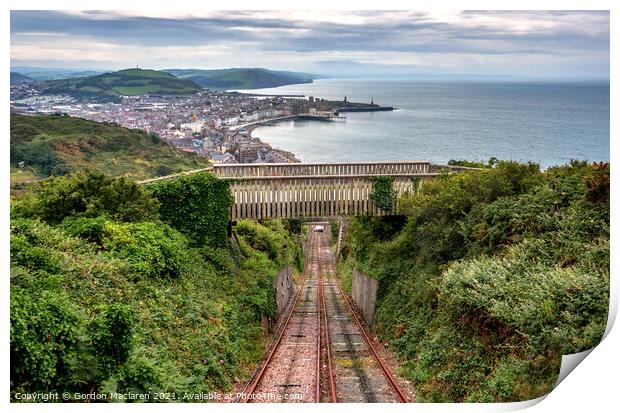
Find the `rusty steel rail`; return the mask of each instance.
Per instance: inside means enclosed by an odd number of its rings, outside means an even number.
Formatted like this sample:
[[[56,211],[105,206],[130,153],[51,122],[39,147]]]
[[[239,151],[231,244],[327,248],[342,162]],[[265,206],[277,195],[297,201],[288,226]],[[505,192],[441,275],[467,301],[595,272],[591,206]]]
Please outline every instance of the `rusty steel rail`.
[[[379,365],[390,385],[398,397],[401,403],[407,403],[408,399],[405,395],[387,367],[383,362],[375,349],[362,324],[357,316],[340,284],[340,280],[336,276],[336,283],[352,316],[355,321],[373,356]]]
[[[258,386],[261,382],[270,364],[282,341],[282,339],[297,306],[308,277],[308,271],[310,271],[310,261],[309,258],[299,286],[292,303],[287,313],[285,321],[281,325],[277,338],[273,341],[269,352],[258,373],[255,373],[243,393],[247,397],[243,397],[241,401],[237,398],[237,402],[247,403],[253,401],[248,396],[253,394]],[[315,398],[315,402],[320,402],[320,379],[321,347],[320,334],[317,334],[317,354],[316,375],[315,384],[316,382]],[[317,315],[318,329],[320,333],[320,312],[318,310],[319,301],[318,290],[317,292]],[[313,238],[317,238],[316,234],[313,234]],[[320,258],[318,261],[320,267]]]
[[[305,282],[305,275],[301,281],[300,286],[296,294],[293,302],[288,312],[285,323],[283,323],[277,338],[272,345],[267,357],[260,370],[259,373],[252,378],[249,386],[244,390],[243,394],[252,394],[261,380],[282,339],[285,330],[299,300],[300,295]],[[246,403],[250,400],[248,397],[244,397],[241,401],[242,403]]]
[[[254,374],[243,393],[248,395],[252,394],[263,377],[266,370],[276,351],[282,340],[283,335],[299,301],[304,285],[305,285],[306,275],[305,270],[298,288],[298,290],[295,295],[294,300],[289,309],[285,320],[282,324],[277,337],[272,344],[270,350],[266,359],[259,370],[258,374]],[[242,403],[246,403],[250,400],[248,397],[244,397],[241,401]],[[240,402],[238,398],[236,402]]]
[[[317,339],[317,355],[316,374],[316,378],[315,401],[319,404],[321,399],[320,394],[321,387],[320,384],[321,376],[320,372],[321,360],[321,344],[322,346],[321,337],[321,313],[320,309],[321,291],[318,287],[321,279],[321,262],[320,257],[318,257],[317,264],[318,278],[317,283],[317,287],[316,298],[317,302],[316,306],[317,312],[317,326],[318,330]]]
[[[326,361],[328,378],[328,387],[329,403],[337,403],[338,401],[336,393],[336,388],[335,384],[333,367],[331,357],[331,341],[327,313],[327,308],[324,294],[323,271],[321,262],[322,256],[322,244],[319,242],[319,257],[321,258],[319,261],[319,292],[321,299],[320,303],[323,315],[325,327],[325,339]]]
[[[308,254],[306,266],[300,284],[276,338],[272,343],[268,354],[261,366],[253,376],[245,390],[243,399],[236,402],[251,402],[254,393],[261,383],[266,372],[274,360],[274,356],[283,340],[284,334],[300,301],[302,290],[310,288],[309,279],[316,281],[316,319],[317,323],[316,350],[317,358],[316,362],[315,377],[314,402],[321,403],[321,390],[326,390],[326,396],[322,400],[334,403],[339,402],[336,390],[335,369],[331,352],[331,343],[329,319],[325,290],[323,256],[323,235],[312,231],[309,242],[309,250],[314,250],[314,254]],[[399,402],[407,403],[408,399],[379,355],[341,286],[338,277],[334,277],[338,290],[333,290],[332,295],[335,293],[341,296],[346,305],[346,310],[354,321],[379,368]],[[322,372],[321,363],[324,359],[327,367]],[[318,271],[314,280],[314,270]],[[325,379],[322,386],[321,379]],[[328,388],[324,389],[325,384]],[[323,359],[323,350],[325,355]]]

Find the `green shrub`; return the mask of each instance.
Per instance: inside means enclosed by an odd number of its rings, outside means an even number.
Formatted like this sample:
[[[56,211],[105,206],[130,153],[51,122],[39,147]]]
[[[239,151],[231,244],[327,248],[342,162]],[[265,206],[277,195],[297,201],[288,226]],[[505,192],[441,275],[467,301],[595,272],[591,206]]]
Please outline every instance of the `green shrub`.
[[[71,216],[92,217],[104,215],[113,220],[128,222],[132,222],[150,219],[156,217],[157,204],[139,185],[124,178],[109,178],[102,174],[94,172],[89,172],[63,177],[54,177],[43,180],[30,192],[16,200],[12,206],[12,214],[16,216],[38,218],[50,224],[56,224]]]
[[[212,264],[215,269],[219,272],[223,274],[231,275],[234,271],[235,266],[235,262],[231,254],[230,250],[222,248],[215,248],[208,246],[204,246],[200,249],[200,253],[206,262]]]
[[[144,393],[159,392],[164,389],[168,390],[166,384],[166,379],[163,372],[157,365],[156,361],[143,356],[136,356],[131,358],[119,368],[116,386],[113,390],[120,393]]]
[[[600,163],[595,165],[594,163],[591,174],[583,177],[583,180],[585,188],[585,192],[584,196],[587,201],[594,204],[607,205],[610,201],[610,168],[608,163]]]
[[[160,204],[160,215],[162,220],[186,235],[198,245],[208,244],[217,247],[221,247],[227,245],[227,235],[230,209],[233,201],[227,182],[209,174],[201,173],[188,176],[180,177],[172,180],[160,182],[148,185],[150,191]]]
[[[133,344],[133,335],[135,320],[135,316],[131,307],[125,304],[115,303],[102,308],[99,315],[90,326],[90,334],[92,338],[93,349],[104,362],[104,368],[110,372],[108,375],[114,372],[116,368],[128,360]]]
[[[10,244],[11,262],[15,265],[20,265],[31,270],[41,270],[50,273],[57,273],[60,269],[60,263],[57,254],[50,252],[47,248],[33,245],[29,242],[26,236],[22,235],[11,235]]]
[[[11,383],[13,388],[35,391],[58,390],[64,389],[69,383],[68,371],[71,357],[78,348],[77,344],[79,327],[82,321],[66,297],[44,291],[36,294],[20,288],[15,288],[11,290],[10,305],[10,341]]]
[[[338,222],[334,222],[330,223],[330,228],[332,240],[332,243],[337,243],[339,235],[340,227],[340,223]]]
[[[234,254],[230,248],[209,246],[191,247],[186,237],[166,224],[157,221],[132,223],[115,222],[104,215],[95,217],[69,216],[56,226],[30,218],[12,218],[11,223],[11,347],[11,393],[44,391],[144,393],[230,391],[234,382],[247,380],[253,368],[263,356],[264,348],[261,321],[263,316],[272,317],[275,312],[275,291],[272,286],[274,274],[283,266],[294,266],[299,257],[299,250],[281,223],[255,224],[278,246],[277,262],[269,259],[266,252],[252,249],[243,238],[239,237],[246,255]]]
[[[170,175],[176,172],[172,167],[165,165],[161,165],[157,167],[155,171],[155,175],[159,177],[161,176],[165,176]]]
[[[102,247],[117,257],[125,259],[132,263],[132,271],[139,275],[150,277],[164,277],[175,278],[180,276],[185,262],[187,258],[186,251],[188,247],[188,243],[185,237],[177,231],[167,225],[148,222],[119,224],[109,222],[105,225],[102,237]]]
[[[78,217],[67,217],[62,222],[62,227],[69,235],[82,238],[93,243],[101,244],[106,224],[110,221],[104,216],[94,217],[96,218]]]
[[[287,231],[291,234],[296,235],[300,235],[302,234],[302,230],[303,220],[301,219],[292,218],[290,219],[286,219],[282,220],[283,223]]]
[[[240,239],[246,243],[253,250],[263,252],[267,255],[268,259],[272,260],[279,269],[288,266],[295,266],[299,268],[301,254],[298,245],[291,241],[287,234],[282,221],[278,220],[265,221],[262,225],[254,221],[246,220],[240,220],[235,228],[235,232]]]
[[[448,165],[453,166],[458,166],[478,168],[492,168],[498,163],[498,159],[494,157],[491,157],[488,162],[480,161],[458,160],[452,159],[448,161]]]
[[[21,266],[33,271],[43,271],[52,274],[58,273],[61,269],[60,254],[55,250],[64,247],[65,241],[62,232],[52,229],[45,224],[38,221],[25,219],[16,219],[11,221],[10,249],[11,263],[12,266]]]
[[[255,321],[259,321],[262,315],[273,317],[276,312],[276,297],[275,290],[272,285],[273,276],[259,276],[249,281],[244,293],[239,296],[241,303],[251,309],[253,313]]]
[[[451,309],[455,318],[473,313],[478,317],[493,319],[529,337],[529,345],[539,351],[552,348],[561,354],[576,353],[593,347],[600,341],[606,324],[608,303],[608,279],[606,275],[576,268],[554,268],[521,259],[519,248],[515,247],[508,255],[515,257],[510,259],[484,258],[455,264],[444,273],[441,289],[442,305]]]

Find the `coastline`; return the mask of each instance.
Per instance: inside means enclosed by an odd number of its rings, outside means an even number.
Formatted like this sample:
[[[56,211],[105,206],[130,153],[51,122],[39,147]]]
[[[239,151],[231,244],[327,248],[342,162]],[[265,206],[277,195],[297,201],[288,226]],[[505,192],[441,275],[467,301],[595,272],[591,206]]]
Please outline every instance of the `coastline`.
[[[264,122],[266,121],[261,121],[242,127],[247,130],[249,135],[251,139],[256,140],[263,145],[271,147],[273,151],[278,153],[288,160],[289,163],[301,163],[301,160],[292,152],[283,149],[277,148],[272,147],[269,143],[263,141],[259,138],[253,136],[252,134],[254,130],[261,126],[265,126],[266,123],[275,123],[280,122],[286,120],[292,120],[290,119],[281,119]]]
[[[339,112],[364,112],[387,111],[393,111],[395,107],[389,106],[369,105],[354,103],[352,105],[336,108],[329,117],[325,115],[303,114],[291,115],[277,118],[261,120],[234,126],[231,130],[245,129],[248,133],[251,139],[263,146],[269,147],[273,151],[278,153],[290,163],[302,163],[295,153],[279,148],[273,148],[269,143],[264,141],[257,137],[253,136],[253,131],[257,128],[263,126],[275,126],[278,122],[301,120],[299,119],[325,122],[329,122],[346,118],[339,116]]]

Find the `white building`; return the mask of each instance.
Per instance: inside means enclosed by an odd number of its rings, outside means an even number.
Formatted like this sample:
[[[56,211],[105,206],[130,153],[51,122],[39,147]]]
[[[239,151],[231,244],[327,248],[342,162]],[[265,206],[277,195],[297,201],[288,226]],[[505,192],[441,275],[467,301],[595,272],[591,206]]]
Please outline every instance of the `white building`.
[[[229,126],[231,125],[235,125],[237,124],[239,119],[238,116],[233,116],[226,118],[223,122],[224,124]]]
[[[202,121],[196,121],[194,122],[188,123],[184,123],[180,125],[180,129],[182,130],[186,130],[188,129],[192,131],[192,133],[200,133],[206,122]]]

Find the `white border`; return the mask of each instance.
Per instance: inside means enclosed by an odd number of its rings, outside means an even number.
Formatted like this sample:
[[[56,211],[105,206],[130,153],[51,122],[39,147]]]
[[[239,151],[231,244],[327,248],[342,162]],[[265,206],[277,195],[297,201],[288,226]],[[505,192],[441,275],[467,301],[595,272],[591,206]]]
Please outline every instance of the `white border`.
[[[464,9],[497,10],[611,10],[611,73],[618,73],[617,54],[618,22],[619,2],[601,0],[579,1],[572,0],[472,1],[461,2],[440,0],[411,2],[384,0],[380,2],[342,0],[337,2],[321,0],[295,5],[285,1],[242,1],[230,0],[223,3],[213,3],[179,0],[173,2],[133,1],[109,0],[105,2],[68,0],[52,2],[24,0],[19,1],[9,0],[5,5],[6,11],[2,15],[1,25],[4,38],[3,89],[6,94],[9,88],[10,49],[9,9],[82,9],[120,9],[195,10],[203,8],[226,9],[351,9],[367,9],[459,10]],[[455,404],[381,405],[380,410],[409,411],[499,411],[514,410],[533,405],[528,411],[537,412],[560,410],[566,412],[609,411],[618,405],[619,334],[617,326],[563,382],[543,400],[510,404]],[[5,277],[1,310],[2,386],[4,390],[3,404],[8,405],[9,383],[9,286],[8,229],[9,169],[9,112],[8,101],[5,97],[0,155],[4,166],[1,185],[4,198],[0,205],[0,214],[2,247],[1,254]],[[33,405],[11,404],[7,408],[17,411],[82,411],[86,409],[96,411],[107,411],[115,408],[110,405]],[[612,308],[608,330],[616,314],[618,301],[618,282],[615,269],[616,244],[612,241]],[[237,405],[185,405],[179,408],[195,411],[209,409],[221,411],[247,411],[248,407]],[[615,141],[618,137],[617,122],[612,116],[611,125],[611,150],[610,159],[615,163],[618,147]],[[331,405],[305,405],[295,407],[300,411],[336,410],[345,406]],[[618,113],[618,84],[611,81],[611,114]],[[140,411],[168,409],[172,406],[159,405],[138,406],[123,405],[123,409]],[[282,405],[252,406],[251,410],[258,409],[280,412],[291,407]],[[612,170],[612,205],[615,205],[618,177],[615,166]],[[374,410],[378,406],[361,405],[353,407],[361,412]],[[617,220],[612,212],[611,233],[617,234]]]

